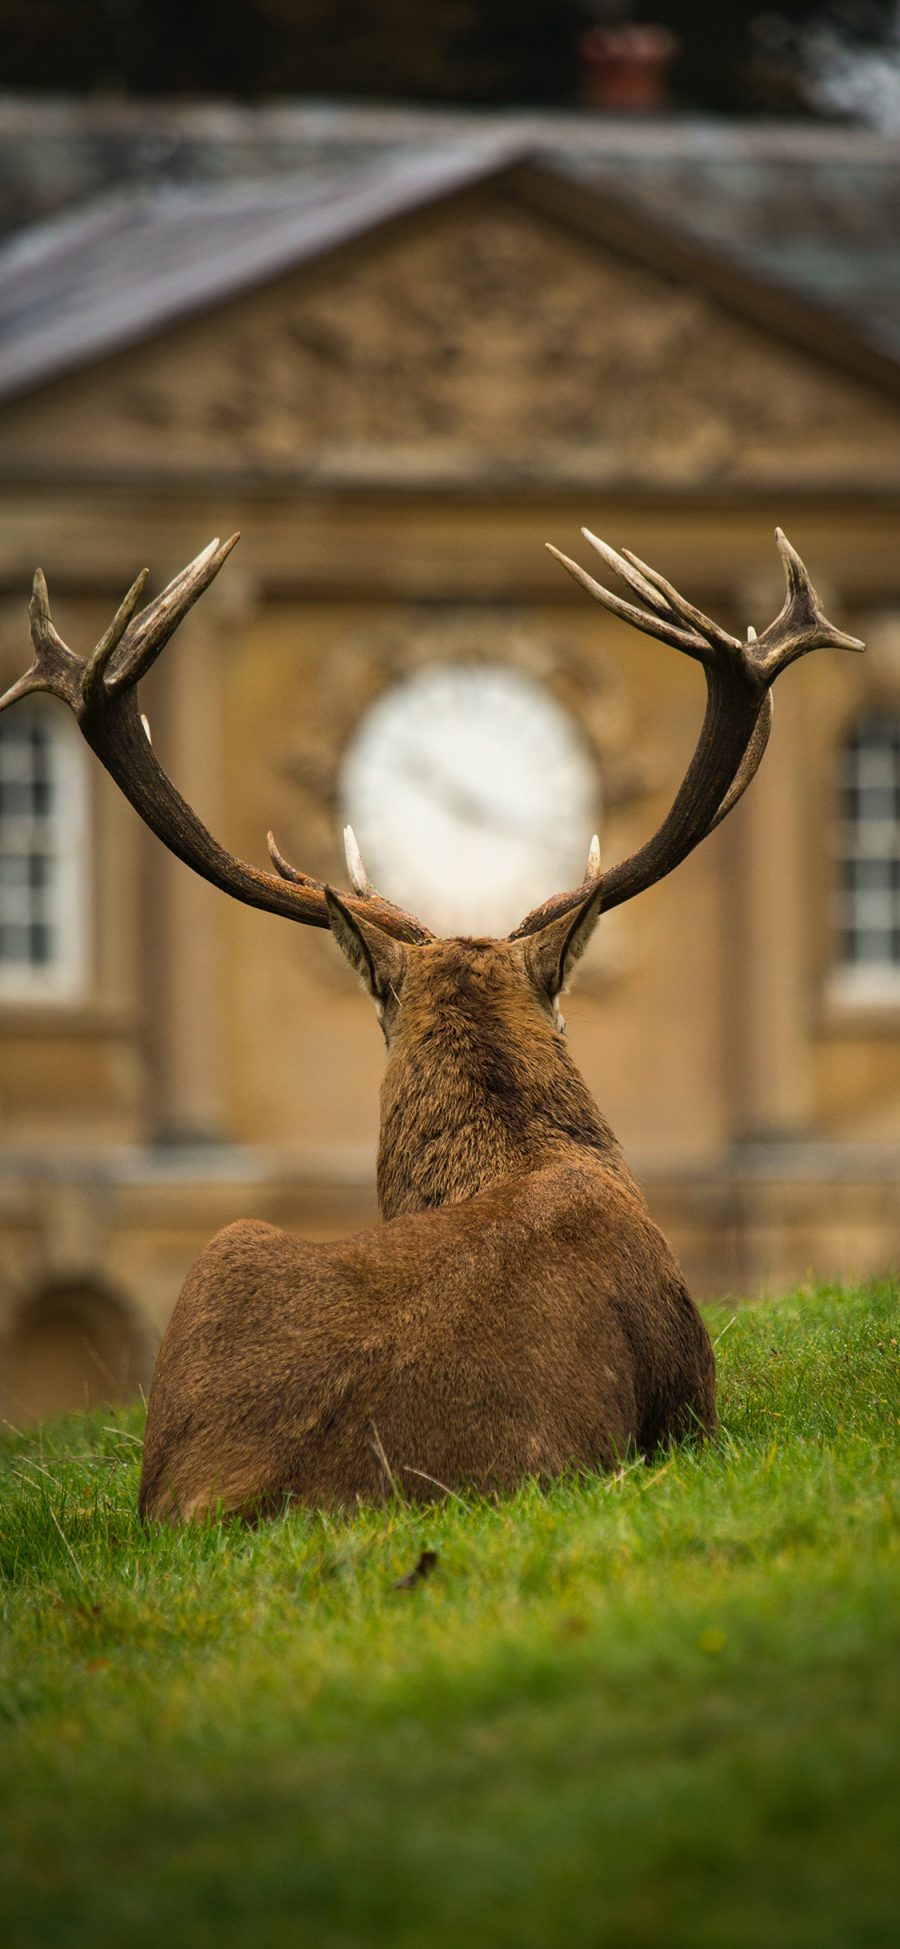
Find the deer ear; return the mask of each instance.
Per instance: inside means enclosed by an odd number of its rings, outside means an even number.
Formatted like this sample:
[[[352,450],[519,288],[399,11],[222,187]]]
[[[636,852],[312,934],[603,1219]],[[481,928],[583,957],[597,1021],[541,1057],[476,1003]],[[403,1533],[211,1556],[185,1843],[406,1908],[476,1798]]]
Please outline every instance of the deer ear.
[[[567,984],[576,963],[586,947],[600,915],[602,887],[598,884],[587,892],[581,902],[528,937],[524,943],[526,968],[532,980],[541,993],[553,1000]]]
[[[325,897],[332,934],[349,962],[361,977],[370,994],[377,1004],[384,1004],[392,990],[398,991],[406,969],[406,954],[402,944],[373,922],[363,920],[349,909],[331,887],[325,887]]]

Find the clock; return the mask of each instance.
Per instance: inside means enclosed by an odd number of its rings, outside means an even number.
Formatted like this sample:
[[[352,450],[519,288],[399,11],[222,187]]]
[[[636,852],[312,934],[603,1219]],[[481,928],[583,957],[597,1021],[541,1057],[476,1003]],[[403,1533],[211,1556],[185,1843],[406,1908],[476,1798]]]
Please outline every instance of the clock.
[[[384,896],[414,912],[438,934],[506,935],[530,909],[556,891],[581,882],[592,832],[599,826],[599,778],[578,722],[535,679],[515,668],[474,662],[445,663],[422,669],[387,690],[368,711],[346,751],[339,782],[343,813],[357,834],[368,874]]]

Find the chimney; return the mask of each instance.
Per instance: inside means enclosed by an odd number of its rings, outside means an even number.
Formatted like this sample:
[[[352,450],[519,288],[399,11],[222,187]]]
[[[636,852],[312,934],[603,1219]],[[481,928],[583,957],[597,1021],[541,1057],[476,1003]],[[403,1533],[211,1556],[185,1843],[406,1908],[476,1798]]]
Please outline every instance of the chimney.
[[[660,24],[593,26],[579,38],[580,74],[579,100],[584,107],[610,112],[646,114],[662,112],[668,105],[668,70],[681,49],[678,39],[666,26]]]

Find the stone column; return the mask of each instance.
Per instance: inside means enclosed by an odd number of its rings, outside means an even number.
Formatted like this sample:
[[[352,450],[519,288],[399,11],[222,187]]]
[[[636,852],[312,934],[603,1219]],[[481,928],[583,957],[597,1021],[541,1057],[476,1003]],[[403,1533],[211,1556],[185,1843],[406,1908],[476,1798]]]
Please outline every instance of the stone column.
[[[143,980],[152,1084],[150,1117],[153,1136],[162,1141],[218,1141],[226,1136],[224,1112],[225,1095],[221,902],[227,898],[166,851],[154,835],[146,835]],[[220,718],[224,677],[223,654],[229,619],[211,589],[184,620],[147,685],[147,707],[156,754],[179,790],[217,837],[224,837],[224,788]]]
[[[812,1107],[808,971],[806,949],[808,870],[804,855],[802,713],[788,683],[777,687],[774,728],[760,768],[744,800],[727,822],[725,910],[728,934],[726,1028],[734,1136],[737,1140],[798,1137],[809,1131]]]

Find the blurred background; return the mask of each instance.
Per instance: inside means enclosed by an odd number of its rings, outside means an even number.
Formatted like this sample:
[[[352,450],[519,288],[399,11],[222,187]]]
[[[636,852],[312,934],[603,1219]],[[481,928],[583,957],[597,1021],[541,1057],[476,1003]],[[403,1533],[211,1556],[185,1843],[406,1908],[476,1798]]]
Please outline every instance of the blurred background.
[[[701,1296],[885,1270],[900,1249],[900,11],[894,4],[700,7],[498,0],[153,4],[134,0],[0,0],[0,690],[30,661],[25,606],[35,564],[46,568],[56,624],[74,649],[89,650],[145,561],[156,590],[214,535],[242,529],[242,542],[144,686],[157,755],[229,850],[264,865],[267,827],[302,868],[346,884],[337,835],[349,817],[378,885],[440,931],[504,931],[540,898],[579,879],[595,824],[609,863],[655,829],[680,784],[703,714],[697,667],[594,607],[543,550],[547,538],[592,566],[581,523],[652,563],[727,627],[763,629],[782,603],[776,522],[803,554],[832,621],[869,642],[864,660],[819,652],[779,680],[773,743],[743,806],[674,876],[603,923],[567,1010],[572,1048]],[[13,1422],[137,1389],[190,1262],[219,1224],[253,1214],[321,1238],[371,1221],[381,1043],[372,1015],[327,936],[236,906],[168,858],[107,780],[62,705],[37,697],[0,717],[0,1411]]]

